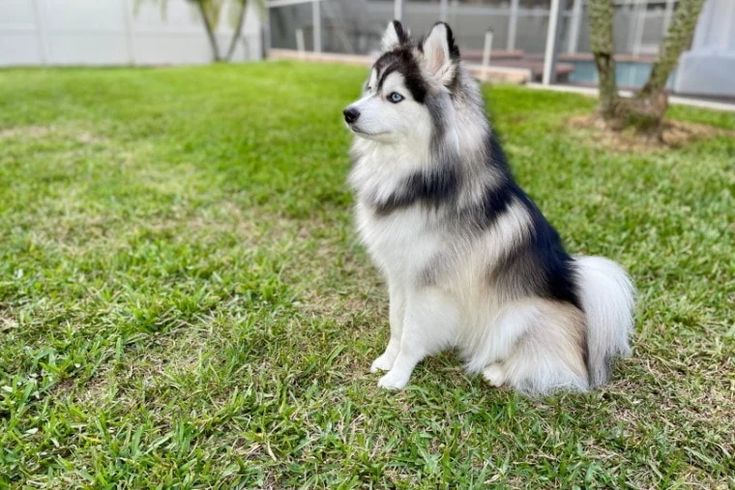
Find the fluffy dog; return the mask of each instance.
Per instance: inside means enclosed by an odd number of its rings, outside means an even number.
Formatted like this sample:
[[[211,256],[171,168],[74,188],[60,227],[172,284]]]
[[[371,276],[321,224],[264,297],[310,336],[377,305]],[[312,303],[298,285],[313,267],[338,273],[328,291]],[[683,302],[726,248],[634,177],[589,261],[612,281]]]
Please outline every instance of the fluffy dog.
[[[352,148],[353,166],[349,179],[356,196],[356,218],[360,236],[388,284],[390,300],[390,339],[384,353],[373,362],[371,371],[386,370],[378,385],[392,390],[405,387],[416,364],[426,357],[451,347],[458,350],[469,372],[480,373],[494,386],[508,385],[524,393],[536,395],[559,389],[585,390],[608,380],[612,358],[630,353],[628,338],[633,326],[633,287],[622,267],[602,257],[572,257],[565,251],[558,234],[512,177],[501,147],[488,122],[479,88],[464,68],[449,25],[438,22],[423,40],[416,44],[398,21],[390,22],[382,41],[382,53],[373,66],[362,97],[344,110],[344,121],[355,136]]]

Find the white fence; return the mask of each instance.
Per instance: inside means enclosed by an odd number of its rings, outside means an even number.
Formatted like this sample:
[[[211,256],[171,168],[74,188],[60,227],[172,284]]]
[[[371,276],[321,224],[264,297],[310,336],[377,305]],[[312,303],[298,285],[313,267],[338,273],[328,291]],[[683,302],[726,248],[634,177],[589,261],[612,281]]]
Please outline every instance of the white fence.
[[[549,0],[534,3],[517,0],[464,1],[460,0],[269,0],[269,17],[266,23],[268,47],[353,54],[369,54],[379,48],[380,38],[388,20],[399,17],[412,32],[422,33],[438,19],[448,21],[454,28],[454,35],[465,59],[479,63],[488,32],[492,32],[494,48],[498,51],[494,65],[509,67],[533,67],[534,76],[552,84],[561,70],[570,82],[590,85],[598,83],[590,46],[587,0]],[[722,97],[735,97],[735,0],[706,0],[691,50],[684,53],[670,85],[676,93]],[[637,87],[644,83],[680,0],[614,0],[615,51],[618,55],[618,79],[622,86]],[[544,63],[542,74],[537,67],[541,58]],[[557,56],[564,65],[554,63]]]
[[[184,0],[167,0],[165,11],[157,0],[0,0],[0,66],[31,65],[148,65],[209,63],[212,59],[211,49],[198,11]],[[249,4],[242,36],[233,57],[237,61],[260,59],[262,54],[261,25],[256,8]],[[229,2],[224,8],[216,31],[221,52],[228,47],[233,29]]]
[[[314,50],[318,39],[324,51],[364,54],[378,47],[380,37],[389,19],[401,17],[405,25],[415,32],[423,32],[438,20],[445,20],[455,27],[455,37],[463,50],[478,50],[482,48],[487,30],[493,31],[495,48],[509,51],[518,50],[539,54],[545,51],[549,13],[552,0],[530,5],[519,0],[498,0],[491,2],[474,2],[453,0],[431,1],[403,0],[323,0],[318,3],[311,0],[272,0],[268,3],[271,13],[271,43],[274,48],[296,49],[297,30],[304,31],[307,50]],[[617,53],[655,55],[671,18],[671,13],[678,0],[616,0],[615,28]],[[590,48],[585,0],[564,0],[560,2],[561,14],[559,27],[560,43],[559,49],[567,53],[588,52]]]

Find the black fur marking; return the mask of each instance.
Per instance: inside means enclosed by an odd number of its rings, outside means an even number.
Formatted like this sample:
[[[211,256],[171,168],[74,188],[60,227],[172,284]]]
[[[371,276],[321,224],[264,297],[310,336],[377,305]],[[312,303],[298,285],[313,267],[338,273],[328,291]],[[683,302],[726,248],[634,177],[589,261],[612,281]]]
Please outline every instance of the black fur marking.
[[[411,46],[403,46],[384,54],[375,62],[374,67],[380,75],[379,81],[377,89],[381,89],[387,75],[395,71],[401,73],[404,78],[404,84],[411,93],[414,100],[423,104],[427,93],[427,86],[421,74],[420,68],[411,52]]]
[[[513,179],[507,160],[499,139],[493,132],[487,142],[488,164],[505,176],[500,185],[486,192],[481,205],[474,210],[476,223],[489,227],[504,213],[512,202],[522,205],[530,217],[531,236],[524,243],[517,245],[496,265],[490,274],[491,280],[507,284],[506,290],[515,291],[522,295],[532,295],[569,303],[582,310],[582,306],[577,289],[576,272],[573,259],[568,255],[557,232],[546,219],[532,200]]]
[[[506,290],[514,291],[521,296],[531,295],[568,303],[582,310],[577,288],[576,273],[573,260],[565,251],[557,231],[551,226],[531,200],[518,186],[513,190],[514,198],[520,202],[531,217],[531,232],[529,237],[521,244],[515,246],[491,271],[491,281],[504,283]]]
[[[500,185],[486,188],[481,200],[466,211],[470,214],[471,220],[477,228],[483,230],[492,226],[497,220],[501,216],[505,213],[512,202],[516,193],[513,183],[509,181],[503,181]]]
[[[443,141],[445,134],[445,125],[444,115],[447,109],[442,106],[448,102],[442,99],[443,94],[434,94],[426,97],[425,104],[432,120],[431,149],[433,154],[441,156],[439,164],[449,163],[450,156],[446,155],[446,149],[443,145]]]
[[[512,175],[505,152],[504,151],[501,144],[500,138],[495,131],[492,131],[486,144],[486,150],[488,155],[487,160],[488,166],[498,169],[512,181]]]
[[[436,208],[450,201],[454,200],[459,189],[459,183],[457,173],[453,168],[439,168],[427,173],[421,172],[416,172],[405,179],[402,185],[398,186],[399,190],[384,201],[375,204],[375,211],[378,216],[386,216],[397,210],[412,206],[416,204],[422,204],[428,207]]]
[[[392,20],[392,24],[397,35],[399,42],[401,45],[410,43],[410,39],[407,33],[404,29],[400,21],[396,20]]]
[[[494,184],[485,188],[481,199],[465,209],[460,210],[460,214],[465,214],[462,218],[467,219],[477,230],[484,230],[490,227],[505,213],[515,197],[523,192],[513,180],[503,151],[497,136],[493,132],[486,143],[488,156],[486,164],[502,176]]]
[[[382,90],[383,85],[388,75],[394,72],[398,71],[399,65],[398,63],[393,63],[385,68],[380,75],[378,83],[378,90]]]

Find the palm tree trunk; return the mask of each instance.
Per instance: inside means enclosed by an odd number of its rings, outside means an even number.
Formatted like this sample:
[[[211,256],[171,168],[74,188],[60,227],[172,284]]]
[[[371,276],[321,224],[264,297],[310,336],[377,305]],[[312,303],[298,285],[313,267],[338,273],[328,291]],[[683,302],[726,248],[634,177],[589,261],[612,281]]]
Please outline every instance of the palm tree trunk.
[[[239,14],[238,20],[229,45],[225,58],[226,61],[230,61],[233,55],[236,48],[237,42],[240,37],[246,14],[247,0],[240,0],[241,6],[241,10]]]
[[[213,58],[215,62],[221,61],[220,53],[219,52],[219,48],[216,37],[213,31],[213,26],[211,25],[209,16],[207,14],[205,6],[203,0],[196,0],[195,3],[197,4],[209,40],[213,55]]]

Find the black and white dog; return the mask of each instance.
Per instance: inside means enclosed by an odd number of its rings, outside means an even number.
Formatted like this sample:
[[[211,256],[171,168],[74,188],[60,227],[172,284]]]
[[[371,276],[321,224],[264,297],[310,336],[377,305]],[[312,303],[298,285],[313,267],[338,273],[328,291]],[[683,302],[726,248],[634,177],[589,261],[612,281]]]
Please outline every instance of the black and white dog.
[[[622,267],[601,257],[570,257],[563,247],[557,232],[513,179],[502,150],[489,125],[479,87],[463,67],[449,26],[438,22],[424,40],[415,44],[399,22],[390,22],[382,42],[382,54],[372,68],[361,98],[344,109],[344,120],[355,135],[350,182],[357,196],[356,214],[360,236],[387,280],[390,298],[390,340],[384,353],[375,360],[370,371],[387,370],[378,386],[397,390],[405,387],[416,364],[427,356],[455,347],[465,361],[468,371],[481,373],[493,386],[508,385],[527,394],[544,394],[559,388],[584,390],[607,381],[612,358],[630,353],[628,338],[633,326],[633,287]]]

